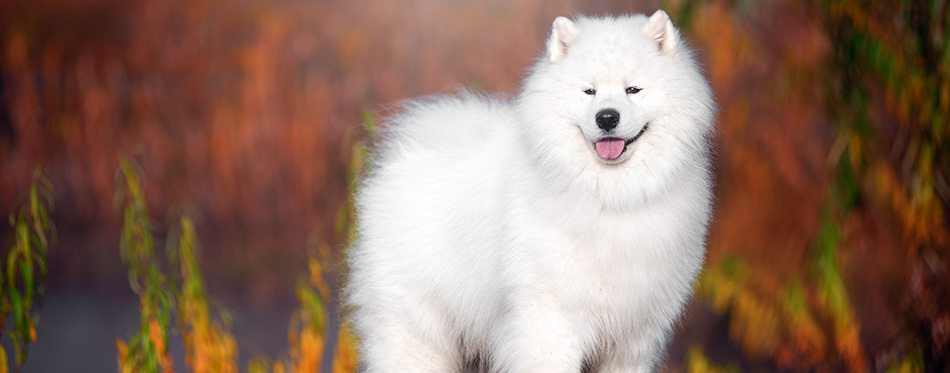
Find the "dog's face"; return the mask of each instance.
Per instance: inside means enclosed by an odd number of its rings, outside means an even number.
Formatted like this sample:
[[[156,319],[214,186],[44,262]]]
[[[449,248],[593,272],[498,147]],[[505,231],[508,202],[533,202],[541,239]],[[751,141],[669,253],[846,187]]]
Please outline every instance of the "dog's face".
[[[586,172],[604,201],[613,200],[619,205],[645,198],[675,180],[678,167],[706,156],[707,138],[711,128],[713,104],[708,84],[700,74],[688,50],[680,45],[679,36],[665,12],[657,11],[654,15],[599,19],[581,18],[576,22],[560,17],[555,20],[547,45],[547,57],[538,63],[526,82],[519,103],[530,130],[540,153],[548,153],[540,162],[553,164],[581,176]]]

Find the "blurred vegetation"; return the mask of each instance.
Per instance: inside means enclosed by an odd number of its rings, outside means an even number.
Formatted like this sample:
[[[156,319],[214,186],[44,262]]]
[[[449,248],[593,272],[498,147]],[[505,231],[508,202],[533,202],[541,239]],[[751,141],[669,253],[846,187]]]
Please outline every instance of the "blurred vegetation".
[[[778,72],[779,99],[792,98],[784,105],[806,112],[793,90],[810,90],[796,82],[815,82],[821,89],[821,103],[828,113],[835,136],[827,149],[825,198],[811,214],[819,216],[802,261],[764,262],[756,254],[725,248],[727,254],[710,261],[698,284],[698,294],[709,301],[715,311],[727,315],[730,336],[750,358],[767,360],[782,368],[796,370],[901,371],[939,371],[947,368],[950,343],[950,279],[947,265],[950,254],[950,226],[945,218],[950,206],[950,65],[950,10],[944,1],[875,2],[854,0],[814,0],[804,16],[817,20],[826,42],[816,48],[830,48],[806,65],[797,60],[809,55],[807,49],[796,57],[778,56],[785,67]],[[673,1],[669,4],[682,19],[703,25],[703,18],[725,13],[718,21],[739,38],[755,39],[756,26],[769,16],[752,16],[765,5],[749,2]],[[724,131],[729,132],[734,111],[743,110],[745,97],[730,97],[727,93],[736,82],[717,82],[718,53],[731,53],[727,45],[724,51],[712,51],[713,81],[724,100]],[[758,50],[754,41],[739,53],[761,58],[769,57],[768,46]],[[695,24],[683,27],[687,32],[700,33]],[[856,296],[864,311],[855,307]],[[770,89],[767,79],[760,87]],[[718,252],[714,238],[712,253]],[[883,303],[881,309],[868,308]]]
[[[1,310],[15,349],[10,365],[20,366],[34,337],[46,260],[39,257],[54,237],[47,210],[57,200],[57,222],[70,250],[57,250],[60,282],[76,283],[117,265],[89,265],[89,258],[114,257],[112,249],[82,235],[89,232],[121,233],[120,248],[130,286],[139,299],[140,323],[132,337],[117,340],[119,366],[125,371],[172,371],[178,363],[193,371],[240,370],[230,313],[212,306],[205,281],[227,283],[243,302],[271,301],[280,294],[298,301],[288,326],[288,349],[280,358],[253,357],[245,370],[256,372],[309,370],[330,358],[322,354],[335,339],[334,372],[352,371],[355,361],[350,335],[330,322],[339,250],[354,235],[352,187],[369,154],[358,143],[374,139],[374,109],[388,115],[388,103],[462,84],[515,94],[525,68],[540,51],[553,17],[573,13],[652,12],[655,3],[619,1],[436,2],[253,0],[235,3],[217,0],[117,1],[14,0],[0,5],[0,204],[13,207],[20,191],[30,189],[30,202],[12,219],[13,265],[3,265]],[[683,321],[688,335],[676,337],[670,367],[691,372],[756,370],[941,372],[950,364],[950,143],[950,10],[946,1],[792,0],[663,0],[659,2],[695,47],[720,104],[715,141],[717,171],[716,214],[710,230],[707,269],[698,280],[696,303]],[[161,241],[147,205],[163,212],[183,201],[194,201],[194,213],[181,214]],[[296,276],[284,263],[297,263],[293,251],[305,246],[311,257],[296,288],[270,277]],[[167,347],[177,335],[186,351],[183,361],[174,361]],[[199,210],[210,227],[201,246],[194,225]],[[121,227],[102,220],[117,204],[123,211]],[[267,241],[273,237],[304,236],[313,231],[307,244]],[[42,159],[50,179],[39,178],[30,166]],[[368,134],[352,129],[359,122],[370,124]],[[135,154],[141,164],[120,160],[123,154]],[[200,257],[216,264],[200,271]]]
[[[711,361],[703,351],[702,347],[694,346],[689,351],[686,357],[686,363],[685,372],[692,373],[736,373],[740,370],[735,366],[721,366]]]
[[[178,297],[178,323],[186,351],[186,362],[193,372],[200,373],[225,372],[236,372],[237,347],[235,340],[228,330],[230,318],[226,312],[222,312],[220,321],[211,319],[210,307],[198,260],[198,243],[192,218],[185,214],[180,221],[180,231],[171,235],[178,235],[177,250],[172,251],[174,257],[176,253],[180,263],[181,288]]]
[[[117,188],[116,201],[123,204],[123,227],[120,241],[122,258],[128,268],[129,284],[140,300],[140,322],[138,332],[126,342],[117,338],[118,360],[119,370],[124,373],[141,371],[150,372],[174,372],[172,359],[168,351],[169,331],[171,326],[174,295],[170,281],[162,267],[162,262],[155,252],[154,225],[151,220],[138,173],[127,159],[121,159],[118,177],[123,188]]]
[[[26,201],[16,214],[11,213],[9,217],[10,224],[13,229],[13,245],[3,253],[2,272],[0,276],[0,332],[10,337],[13,343],[15,368],[17,372],[27,358],[30,344],[37,342],[36,326],[39,321],[39,309],[45,289],[48,250],[56,240],[55,230],[49,214],[53,207],[50,182],[42,173],[42,168],[38,165],[34,170]],[[0,372],[7,372],[11,365],[5,348],[0,347]],[[14,323],[8,331],[6,324],[9,320]]]
[[[199,245],[192,216],[184,213],[176,227],[169,232],[167,258],[158,257],[155,252],[154,227],[149,218],[148,208],[143,195],[140,174],[129,160],[121,159],[120,172],[124,187],[117,192],[117,201],[124,203],[125,219],[122,238],[122,257],[129,269],[130,286],[140,299],[141,322],[139,330],[128,342],[117,340],[119,370],[123,372],[174,372],[174,364],[168,350],[168,338],[172,331],[171,319],[175,317],[185,350],[185,365],[194,373],[214,372],[238,372],[237,342],[228,330],[231,319],[227,311],[221,311],[218,319],[213,318],[199,261]],[[328,247],[322,243],[317,256],[308,261],[309,276],[299,280],[296,290],[299,307],[292,315],[288,333],[289,351],[285,357],[271,364],[265,356],[251,359],[247,368],[248,372],[318,372],[325,351],[324,344],[329,330],[324,300],[332,297],[321,263],[334,263]],[[352,337],[344,327],[336,331],[338,344],[331,356],[333,372],[353,372],[356,358]],[[341,223],[345,231],[352,231],[352,218],[344,215]],[[179,265],[179,274],[163,268],[165,260]],[[355,158],[354,169],[358,169],[359,158]]]
[[[899,338],[907,346],[894,354],[910,359],[923,358],[926,364],[947,367],[950,363],[950,278],[947,265],[950,254],[950,231],[946,217],[950,209],[950,5],[943,1],[924,0],[879,4],[852,0],[848,1],[820,1],[819,6],[830,43],[835,47],[829,58],[827,103],[837,127],[837,137],[829,155],[835,175],[829,193],[828,209],[834,220],[827,224],[848,230],[846,220],[853,216],[885,214],[900,234],[900,242],[913,269],[905,278],[903,322],[907,327]]]

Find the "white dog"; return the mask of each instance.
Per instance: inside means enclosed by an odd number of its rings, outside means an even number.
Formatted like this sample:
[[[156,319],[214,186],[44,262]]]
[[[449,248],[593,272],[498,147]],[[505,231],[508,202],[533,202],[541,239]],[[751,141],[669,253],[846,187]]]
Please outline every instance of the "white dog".
[[[452,372],[473,370],[496,372],[648,372],[662,362],[674,325],[689,296],[704,257],[704,243],[710,212],[711,189],[709,138],[714,117],[714,104],[708,83],[665,12],[658,11],[650,17],[636,15],[611,18],[556,18],[543,56],[531,70],[515,102],[467,93],[452,97],[431,97],[409,103],[401,115],[391,119],[373,160],[374,164],[357,191],[358,240],[348,253],[349,278],[345,290],[350,323],[358,339],[362,370],[369,372]]]

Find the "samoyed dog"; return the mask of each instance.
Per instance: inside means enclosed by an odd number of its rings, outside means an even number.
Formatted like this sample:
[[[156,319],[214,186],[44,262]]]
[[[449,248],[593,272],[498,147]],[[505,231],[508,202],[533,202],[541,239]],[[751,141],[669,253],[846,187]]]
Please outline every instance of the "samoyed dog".
[[[715,113],[711,90],[693,56],[666,13],[660,10],[649,17],[642,15],[601,18],[555,18],[544,53],[530,71],[514,102],[470,93],[411,101],[385,128],[384,138],[375,151],[372,167],[360,184],[356,198],[358,238],[348,253],[349,276],[344,290],[349,322],[359,341],[360,364],[364,372],[649,372],[662,362],[675,324],[688,298],[704,257],[704,242],[711,209],[710,138]]]

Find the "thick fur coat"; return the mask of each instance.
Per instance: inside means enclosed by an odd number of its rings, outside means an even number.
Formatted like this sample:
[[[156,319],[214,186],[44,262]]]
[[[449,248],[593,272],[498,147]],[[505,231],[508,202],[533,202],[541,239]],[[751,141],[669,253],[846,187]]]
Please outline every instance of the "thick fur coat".
[[[401,114],[389,120],[382,143],[376,148],[372,168],[359,185],[357,197],[358,239],[348,253],[349,278],[345,290],[348,321],[359,340],[360,365],[365,372],[453,372],[471,370],[498,372],[648,372],[661,363],[675,323],[688,299],[704,257],[704,243],[710,212],[711,188],[709,139],[715,110],[710,87],[666,13],[658,11],[650,17],[639,15],[605,18],[555,19],[544,54],[530,71],[514,102],[468,93],[426,98],[408,103]]]

